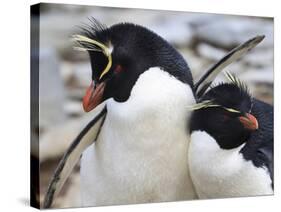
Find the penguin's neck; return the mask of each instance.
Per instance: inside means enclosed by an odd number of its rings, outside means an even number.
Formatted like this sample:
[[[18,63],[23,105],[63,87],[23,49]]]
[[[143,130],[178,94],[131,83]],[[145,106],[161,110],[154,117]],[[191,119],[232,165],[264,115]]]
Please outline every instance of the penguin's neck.
[[[207,166],[201,169],[209,173],[213,173],[221,175],[221,177],[230,175],[238,170],[243,166],[243,162],[242,155],[239,151],[243,148],[244,144],[243,144],[236,148],[230,149],[221,149],[221,148],[213,137],[204,131],[194,131],[191,135],[190,153],[192,154],[192,160],[199,165]]]
[[[189,85],[184,83],[157,67],[153,67],[141,74],[139,78],[132,89],[131,94],[127,101],[122,103],[114,101],[112,98],[107,102],[108,114],[107,116],[111,123],[111,127],[118,129],[139,130],[140,135],[145,135],[149,136],[152,132],[157,130],[160,132],[166,130],[170,127],[170,130],[175,130],[184,128],[187,132],[187,123],[190,113],[188,110],[188,106],[195,103],[195,101],[192,90]]]

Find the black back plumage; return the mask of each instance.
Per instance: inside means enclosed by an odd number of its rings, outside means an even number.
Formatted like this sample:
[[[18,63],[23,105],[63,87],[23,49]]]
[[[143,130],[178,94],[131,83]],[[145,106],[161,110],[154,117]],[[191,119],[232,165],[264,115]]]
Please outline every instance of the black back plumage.
[[[253,99],[252,113],[257,119],[259,123],[259,130],[252,132],[249,138],[247,143],[245,145],[241,150],[241,152],[246,160],[251,160],[256,167],[263,167],[267,168],[271,178],[272,182],[272,188],[274,183],[273,174],[273,151],[274,147],[273,128],[273,107],[270,105],[256,99]]]

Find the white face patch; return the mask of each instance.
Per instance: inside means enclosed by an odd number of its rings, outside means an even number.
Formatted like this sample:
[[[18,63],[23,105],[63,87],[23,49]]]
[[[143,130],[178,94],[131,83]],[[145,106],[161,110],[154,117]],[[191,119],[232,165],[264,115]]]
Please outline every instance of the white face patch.
[[[191,135],[191,139],[189,149],[189,160],[190,172],[196,191],[200,198],[214,198],[237,197],[263,195],[269,195],[274,193],[271,187],[271,179],[266,169],[255,167],[251,161],[246,161],[239,152],[243,146],[243,145],[237,148],[229,150],[224,150],[219,147],[214,138],[204,131],[194,131]]]

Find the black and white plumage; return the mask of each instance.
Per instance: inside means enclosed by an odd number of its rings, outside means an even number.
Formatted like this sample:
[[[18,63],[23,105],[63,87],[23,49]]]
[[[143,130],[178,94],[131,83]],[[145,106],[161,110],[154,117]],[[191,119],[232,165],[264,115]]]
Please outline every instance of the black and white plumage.
[[[107,45],[111,52],[112,64],[108,72],[98,72],[104,69],[106,63],[97,63],[106,59],[105,55],[95,51],[89,51],[93,71],[92,80],[99,84],[105,83],[102,101],[106,100],[107,114],[98,139],[95,144],[89,146],[83,154],[81,161],[81,180],[82,206],[140,203],[183,200],[196,198],[187,164],[187,156],[188,139],[185,120],[189,118],[190,112],[185,105],[196,103],[193,93],[193,80],[187,64],[181,55],[169,44],[163,39],[146,28],[132,24],[118,24],[109,28],[96,30],[95,26],[86,31],[85,35],[89,38]],[[86,99],[83,108],[87,108],[88,104]],[[83,43],[79,43],[88,48],[88,44]],[[173,126],[177,126],[176,130]]]
[[[190,178],[186,157],[189,140],[186,121],[190,115],[190,111],[187,106],[195,103],[193,79],[187,64],[181,55],[168,43],[162,38],[148,29],[137,25],[124,23],[107,28],[94,21],[93,24],[83,29],[82,34],[75,35],[74,39],[80,44],[79,48],[88,50],[92,67],[92,78],[93,82],[89,87],[83,100],[83,106],[85,111],[89,112],[102,102],[105,102],[107,113],[95,143],[90,144],[83,153],[81,160],[81,183],[82,205],[86,206],[139,203],[184,200],[197,198]]]
[[[268,195],[273,193],[273,107],[270,105],[251,97],[245,85],[234,76],[228,73],[228,75],[233,82],[220,84],[210,89],[201,99],[201,103],[199,103],[192,116],[190,125],[191,131],[191,140],[189,150],[189,162],[191,175],[196,191],[200,198],[217,198],[262,195]]]
[[[220,61],[203,76],[204,80],[199,81],[194,88],[192,76],[187,64],[182,57],[174,48],[158,35],[143,27],[137,25],[124,23],[107,28],[93,19],[92,24],[83,28],[82,34],[73,36],[80,45],[77,49],[89,51],[92,68],[92,83],[87,90],[83,100],[83,107],[86,112],[94,111],[94,121],[84,130],[85,136],[79,136],[64,156],[50,184],[44,203],[45,208],[49,207],[75,164],[83,152],[81,164],[82,204],[86,206],[183,200],[197,198],[190,177],[187,160],[189,136],[187,120],[189,120],[191,111],[188,106],[193,105],[197,99],[195,91],[207,89],[203,82],[210,83],[216,74],[226,65],[237,59],[260,42],[263,38],[259,37],[247,42],[245,46],[241,47],[230,53]],[[104,101],[106,106],[95,108]],[[197,89],[202,85],[204,89]]]

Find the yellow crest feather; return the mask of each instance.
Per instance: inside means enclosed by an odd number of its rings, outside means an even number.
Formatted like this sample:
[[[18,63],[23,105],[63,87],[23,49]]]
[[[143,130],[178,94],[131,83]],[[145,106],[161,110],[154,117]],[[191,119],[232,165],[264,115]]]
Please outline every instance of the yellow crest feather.
[[[216,104],[212,101],[210,100],[205,100],[207,101],[203,101],[199,103],[197,103],[195,104],[190,106],[190,110],[194,111],[197,110],[205,108],[214,107],[220,107],[220,105]]]
[[[78,35],[73,35],[73,39],[79,43],[81,46],[81,41],[82,43],[93,44],[88,48],[82,46],[78,47],[73,47],[77,50],[82,51],[98,51],[103,52],[104,55],[108,58],[108,62],[106,67],[105,68],[102,72],[99,78],[100,79],[109,71],[112,65],[112,58],[110,49],[105,45],[97,41],[87,37],[83,35],[80,35],[76,34]]]

